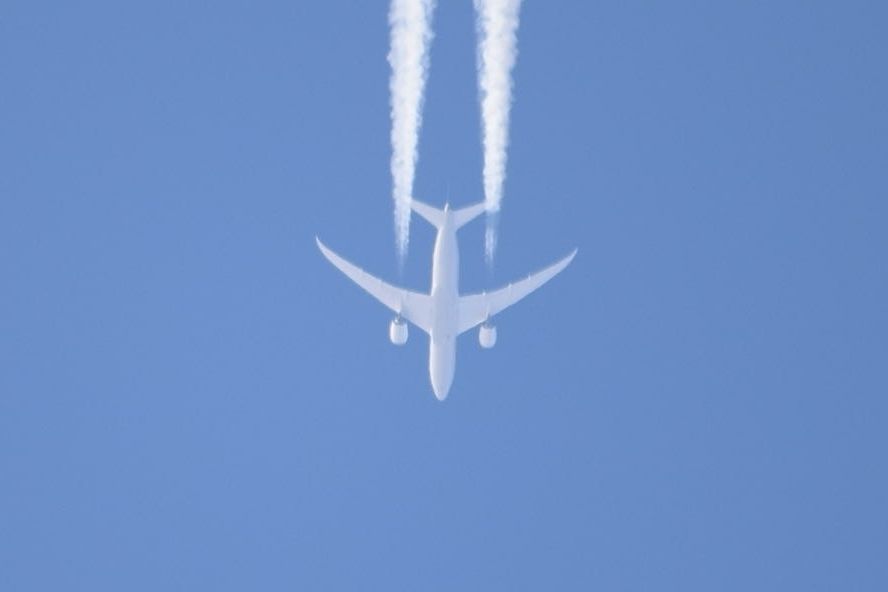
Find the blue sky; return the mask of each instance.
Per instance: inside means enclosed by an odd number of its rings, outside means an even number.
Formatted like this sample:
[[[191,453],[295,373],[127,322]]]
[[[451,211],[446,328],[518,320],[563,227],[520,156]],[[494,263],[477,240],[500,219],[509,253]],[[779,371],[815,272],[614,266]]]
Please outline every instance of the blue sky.
[[[540,267],[578,246],[580,255],[563,275],[498,319],[499,344],[482,352],[474,334],[461,338],[455,383],[446,403],[435,401],[427,380],[427,342],[416,333],[404,349],[387,343],[388,313],[329,267],[314,247],[314,235],[373,272],[415,288],[427,288],[433,231],[415,218],[404,275],[398,278],[390,194],[386,2],[13,2],[0,15],[0,371],[0,588],[5,590],[322,589],[884,590],[888,584],[887,464],[888,237],[886,7],[879,2],[525,2],[522,13],[509,162],[496,267],[485,270],[481,223],[461,232],[463,288],[489,288]],[[481,162],[472,5],[442,1],[438,8],[415,194],[432,203],[468,204],[481,198]]]

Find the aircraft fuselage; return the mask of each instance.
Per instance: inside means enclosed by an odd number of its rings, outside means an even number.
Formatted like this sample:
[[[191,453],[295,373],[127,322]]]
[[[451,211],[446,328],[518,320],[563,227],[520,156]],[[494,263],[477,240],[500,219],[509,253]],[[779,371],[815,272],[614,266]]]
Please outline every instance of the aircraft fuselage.
[[[429,369],[431,383],[435,395],[440,401],[447,397],[455,372],[456,350],[456,339],[458,335],[459,293],[459,252],[455,226],[449,213],[449,208],[445,208],[445,221],[438,230],[433,253],[431,297],[433,304],[433,322],[430,334]]]

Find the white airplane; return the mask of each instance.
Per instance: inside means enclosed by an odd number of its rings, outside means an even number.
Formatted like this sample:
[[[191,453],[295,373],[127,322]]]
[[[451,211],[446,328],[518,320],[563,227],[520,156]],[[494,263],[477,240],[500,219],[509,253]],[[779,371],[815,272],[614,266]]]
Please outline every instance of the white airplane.
[[[411,209],[437,228],[432,264],[432,283],[430,295],[393,286],[371,275],[337,255],[316,238],[318,246],[325,257],[344,274],[396,314],[390,325],[389,335],[393,344],[402,345],[408,340],[408,329],[405,319],[427,333],[430,339],[429,370],[432,388],[437,399],[443,401],[447,396],[454,377],[457,336],[479,325],[479,343],[484,348],[492,348],[496,341],[496,330],[490,320],[495,315],[534,291],[564,269],[574,259],[577,249],[556,263],[524,279],[494,291],[470,295],[460,295],[458,290],[459,270],[459,255],[456,231],[485,211],[483,203],[452,211],[446,204],[443,211],[413,199]]]

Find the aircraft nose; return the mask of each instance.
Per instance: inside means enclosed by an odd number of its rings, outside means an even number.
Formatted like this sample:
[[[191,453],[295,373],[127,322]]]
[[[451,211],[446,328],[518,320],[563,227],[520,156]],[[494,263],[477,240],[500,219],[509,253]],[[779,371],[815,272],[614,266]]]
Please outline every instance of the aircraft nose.
[[[453,381],[454,373],[454,365],[455,349],[452,342],[437,342],[433,339],[431,344],[430,355],[430,380],[434,394],[439,401],[443,401],[447,396]]]
[[[436,380],[432,385],[433,391],[436,398],[440,401],[444,401],[448,394],[449,389],[449,385],[440,384]]]

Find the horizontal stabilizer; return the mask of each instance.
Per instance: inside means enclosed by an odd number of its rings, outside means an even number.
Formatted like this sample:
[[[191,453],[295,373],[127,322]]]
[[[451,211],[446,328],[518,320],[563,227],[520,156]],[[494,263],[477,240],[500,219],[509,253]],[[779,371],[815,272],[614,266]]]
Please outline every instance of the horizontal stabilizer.
[[[436,228],[440,228],[443,226],[445,218],[445,214],[444,210],[439,209],[415,199],[411,199],[411,209],[418,214],[424,219]]]
[[[457,230],[474,219],[485,211],[485,204],[482,202],[456,210],[450,210],[448,205],[443,209],[439,209],[415,199],[411,200],[411,208],[418,214],[428,222],[439,229],[443,226],[448,215]]]

